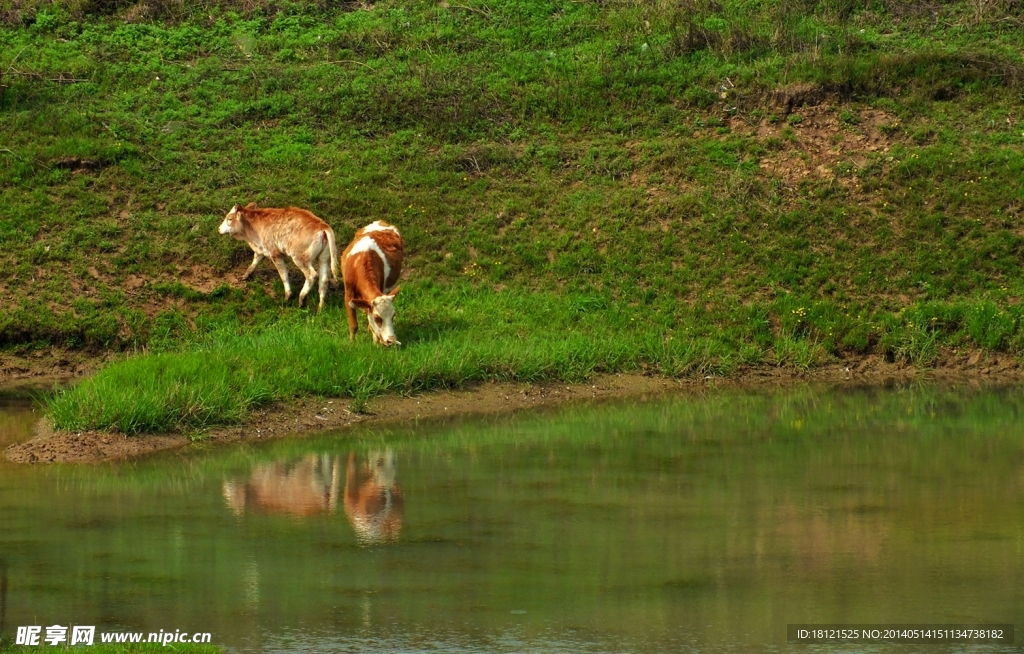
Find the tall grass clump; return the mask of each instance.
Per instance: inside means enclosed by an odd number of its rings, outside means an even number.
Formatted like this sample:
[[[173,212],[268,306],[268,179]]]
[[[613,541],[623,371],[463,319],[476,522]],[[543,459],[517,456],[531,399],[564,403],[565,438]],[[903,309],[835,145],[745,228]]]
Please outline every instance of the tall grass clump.
[[[683,370],[694,361],[692,350],[715,351],[712,345],[693,343],[677,347],[651,347],[649,335],[643,334],[603,344],[581,334],[566,338],[550,333],[536,335],[527,341],[508,338],[482,341],[469,335],[439,343],[414,344],[383,352],[367,343],[350,344],[347,339],[327,338],[314,326],[280,326],[267,329],[258,336],[222,337],[211,347],[200,351],[132,357],[114,364],[68,390],[58,393],[49,404],[49,413],[57,429],[100,429],[128,433],[186,431],[242,421],[251,409],[271,402],[309,395],[355,398],[359,409],[368,399],[382,394],[458,388],[480,381],[583,381],[596,372],[613,372],[643,365],[664,366],[668,370]],[[710,372],[723,365],[718,358],[702,358],[699,367]]]
[[[404,345],[387,349],[372,345],[364,332],[350,342],[342,311],[326,311],[320,316],[294,316],[259,329],[237,325],[195,334],[194,341],[176,351],[140,353],[109,365],[94,376],[54,395],[48,402],[48,412],[56,428],[69,430],[100,429],[129,434],[196,430],[244,421],[253,408],[304,396],[353,398],[352,411],[365,411],[369,399],[385,394],[409,394],[438,389],[455,389],[486,381],[582,382],[595,374],[634,371],[680,377],[727,375],[749,365],[783,365],[807,368],[855,352],[842,344],[861,332],[889,357],[923,366],[933,364],[941,347],[990,347],[997,337],[1001,342],[1020,342],[1020,314],[1000,313],[991,303],[921,304],[904,311],[857,314],[830,303],[782,298],[771,308],[752,310],[779,327],[766,334],[744,314],[726,329],[729,318],[675,305],[665,324],[637,319],[641,307],[612,306],[590,314],[579,309],[595,304],[594,296],[582,295],[570,300],[549,291],[526,295],[489,291],[466,295],[466,287],[440,288],[411,282],[403,293],[396,325]],[[448,322],[439,317],[447,313],[457,318]]]
[[[406,394],[435,389],[461,388],[480,381],[581,382],[596,373],[646,368],[667,374],[720,373],[730,369],[729,343],[710,337],[676,340],[662,331],[638,325],[633,332],[612,332],[598,315],[572,324],[576,317],[551,310],[562,304],[557,296],[537,292],[525,306],[521,297],[488,292],[466,300],[458,310],[467,322],[437,338],[417,323],[437,309],[428,300],[409,307],[406,320],[413,322],[401,348],[374,347],[364,333],[355,343],[317,319],[283,321],[263,329],[224,329],[203,336],[183,351],[136,355],[110,365],[91,378],[57,394],[49,401],[48,412],[56,428],[69,430],[98,429],[129,433],[186,431],[239,422],[255,407],[308,395],[354,398],[358,410],[370,398],[388,393]],[[498,327],[487,323],[515,308],[518,316]]]

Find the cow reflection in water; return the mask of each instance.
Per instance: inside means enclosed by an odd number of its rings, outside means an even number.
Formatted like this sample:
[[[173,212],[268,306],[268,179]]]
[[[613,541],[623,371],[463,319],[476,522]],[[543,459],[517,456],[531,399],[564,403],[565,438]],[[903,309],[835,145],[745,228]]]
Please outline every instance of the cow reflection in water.
[[[245,482],[230,480],[223,481],[223,493],[228,506],[235,514],[254,513],[286,514],[301,517],[334,512],[337,507],[341,479],[340,458],[332,455],[310,455],[298,460],[281,461],[256,467]],[[402,525],[404,504],[401,487],[396,483],[395,454],[390,450],[369,452],[362,461],[353,453],[349,454],[345,476],[343,506],[360,542],[366,546],[396,541]]]
[[[281,461],[262,465],[253,470],[247,482],[228,480],[223,481],[223,493],[229,507],[237,516],[247,512],[281,514],[303,517],[323,513],[330,513],[336,510],[340,481],[340,463],[337,457],[329,455],[310,455],[298,460]]]
[[[396,482],[395,457],[391,450],[371,451],[362,462],[358,463],[355,453],[350,453],[347,466],[344,496],[344,509],[361,543],[365,545],[388,543],[397,540],[402,525],[404,502],[401,488]]]

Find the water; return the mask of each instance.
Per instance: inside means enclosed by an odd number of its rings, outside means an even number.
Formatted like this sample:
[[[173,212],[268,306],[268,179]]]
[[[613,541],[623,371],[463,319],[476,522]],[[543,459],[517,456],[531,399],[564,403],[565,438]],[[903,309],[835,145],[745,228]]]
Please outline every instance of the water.
[[[38,408],[38,404],[33,398],[39,395],[39,392],[22,389],[4,391],[0,388],[0,451],[5,450],[11,444],[29,439],[32,435],[32,431],[41,414]]]
[[[716,394],[572,407],[547,412],[346,432],[336,436],[165,456],[134,464],[69,467],[0,467],[0,627],[78,623],[105,629],[210,631],[214,642],[232,651],[297,652],[612,652],[787,651],[787,623],[1024,623],[1024,390],[916,387]],[[1013,646],[930,646],[927,651],[1019,651]],[[919,647],[855,646],[846,651],[920,651]],[[25,431],[8,410],[0,429]]]

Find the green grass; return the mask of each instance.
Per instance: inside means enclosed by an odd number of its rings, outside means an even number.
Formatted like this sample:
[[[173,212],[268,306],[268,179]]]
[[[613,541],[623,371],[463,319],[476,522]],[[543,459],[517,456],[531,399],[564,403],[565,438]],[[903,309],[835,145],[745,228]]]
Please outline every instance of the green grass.
[[[568,302],[553,294],[519,295],[489,292],[467,295],[439,289],[429,298],[431,289],[421,284],[419,298],[403,308],[403,347],[386,349],[373,346],[365,334],[355,343],[350,342],[340,312],[282,322],[261,330],[249,328],[222,329],[179,351],[134,356],[109,366],[94,377],[54,396],[48,408],[56,426],[65,429],[101,428],[129,433],[196,429],[243,420],[251,408],[301,395],[353,397],[353,410],[362,410],[367,399],[385,393],[405,393],[438,388],[459,388],[482,380],[579,381],[598,371],[631,370],[651,366],[668,375],[723,373],[735,367],[729,340],[721,337],[674,338],[671,332],[643,325],[619,310],[586,312],[584,301]],[[433,313],[443,306],[451,307],[449,316]]]
[[[643,316],[643,308],[611,306],[603,297],[535,292],[529,295],[479,290],[466,283],[443,287],[413,282],[401,315],[403,347],[386,349],[373,346],[366,335],[350,343],[341,311],[327,311],[319,317],[298,315],[263,328],[238,325],[204,334],[201,339],[168,351],[139,354],[110,365],[91,378],[52,396],[47,409],[56,427],[69,430],[100,429],[134,433],[198,430],[243,421],[253,408],[306,395],[352,398],[350,410],[362,412],[369,398],[389,393],[405,394],[440,388],[461,388],[480,381],[582,381],[595,373],[643,370],[668,376],[725,375],[749,365],[788,365],[805,368],[840,357],[844,339],[875,337],[899,359],[922,366],[932,362],[939,346],[998,346],[1016,330],[1024,309],[1013,313],[1000,312],[994,304],[923,305],[872,324],[830,303],[778,302],[766,308],[748,308],[729,319],[695,319],[685,307],[663,325]],[[774,336],[768,322],[769,315],[784,315]]]
[[[303,393],[367,396],[497,378],[574,380],[594,371],[652,368],[666,374],[728,373],[748,364],[812,365],[863,352],[930,366],[949,348],[977,347],[1020,354],[1024,188],[1024,95],[1024,8],[1016,0],[888,3],[875,0],[669,2],[380,2],[364,5],[270,2],[11,0],[0,6],[0,290],[0,346],[18,353],[52,345],[148,354],[123,361],[52,406],[62,425],[115,427],[128,431],[193,427],[242,419],[250,406]],[[224,282],[249,262],[245,247],[215,232],[229,206],[250,201],[305,206],[329,221],[344,243],[359,226],[380,217],[399,225],[407,241],[408,266],[397,326],[403,352],[383,353],[347,343],[337,293],[320,321],[280,302],[281,287],[269,265],[244,286]],[[340,370],[314,383],[273,352],[309,359],[294,342],[324,353]],[[359,374],[386,361],[411,379]],[[123,386],[150,390],[121,395]]]

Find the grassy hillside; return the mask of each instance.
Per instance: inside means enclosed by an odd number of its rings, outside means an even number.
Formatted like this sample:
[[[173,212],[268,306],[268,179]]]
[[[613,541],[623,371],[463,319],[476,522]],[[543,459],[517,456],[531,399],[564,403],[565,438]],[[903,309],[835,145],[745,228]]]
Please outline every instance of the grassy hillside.
[[[840,355],[873,352],[926,364],[945,346],[1024,350],[1021,212],[1024,208],[1024,2],[890,0],[517,2],[513,1],[329,3],[70,0],[5,0],[0,6],[0,269],[0,340],[10,349],[56,345],[160,352],[164,358],[107,373],[120,389],[144,377],[156,400],[185,394],[157,424],[134,418],[66,421],[67,426],[198,426],[242,416],[251,405],[301,392],[353,394],[457,384],[486,377],[555,378],[650,365],[672,374],[730,370],[747,363],[813,364]],[[374,352],[367,343],[347,344],[338,292],[321,319],[282,303],[281,285],[269,264],[248,284],[237,282],[250,257],[246,247],[215,232],[232,203],[305,206],[330,222],[344,243],[358,226],[382,217],[400,226],[407,241],[408,264],[396,327],[408,354]],[[336,371],[330,382],[311,381],[308,367],[285,383],[278,360],[253,363],[270,343],[294,359],[299,343],[325,353],[314,365]],[[200,378],[181,357],[207,361],[211,351],[226,370],[216,385]],[[422,371],[409,378],[365,372],[386,356]],[[233,408],[203,400],[228,388]],[[457,360],[459,367],[414,363]]]

